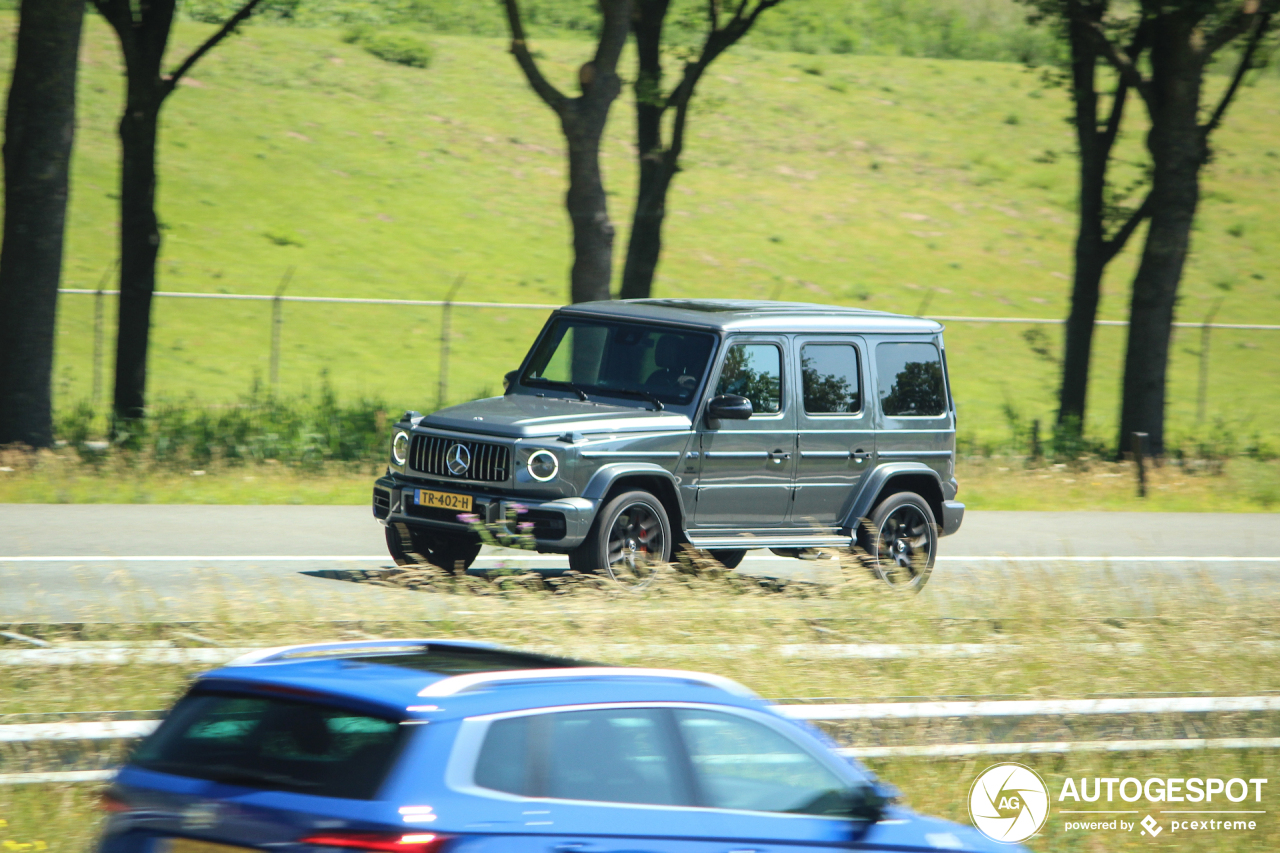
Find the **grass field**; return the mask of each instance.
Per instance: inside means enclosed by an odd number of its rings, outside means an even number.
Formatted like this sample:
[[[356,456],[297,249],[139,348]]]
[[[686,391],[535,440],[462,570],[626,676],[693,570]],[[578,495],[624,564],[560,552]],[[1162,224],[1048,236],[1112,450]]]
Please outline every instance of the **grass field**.
[[[214,571],[193,582],[191,596],[210,604],[211,622],[176,627],[146,622],[147,589],[136,590],[143,622],[58,627],[12,625],[54,641],[166,641],[186,645],[180,629],[235,648],[335,638],[418,636],[480,638],[621,664],[669,666],[723,672],[770,698],[871,701],[901,697],[1065,698],[1150,693],[1252,695],[1280,684],[1273,605],[1245,589],[1204,577],[1180,576],[1159,587],[1136,590],[1122,577],[1104,578],[1064,564],[1044,570],[997,571],[994,575],[939,577],[924,596],[902,598],[855,570],[827,588],[794,584],[780,592],[703,577],[667,577],[646,594],[628,594],[587,585],[557,594],[510,579],[498,584],[444,584],[431,593],[388,587],[376,600],[364,595],[320,613],[264,590],[251,598],[228,598]],[[200,666],[128,665],[7,668],[0,714],[150,710],[166,707]],[[831,733],[850,744],[1190,736],[1258,736],[1275,728],[1270,720],[1224,715],[1208,719],[1125,719],[1122,732],[1109,722],[1070,720],[1038,730],[982,730],[951,719],[901,726],[834,726]],[[1226,750],[1026,757],[1057,791],[1064,776],[1209,776],[1275,779],[1277,767],[1274,750]],[[82,851],[94,830],[92,786],[0,786],[0,843],[43,843],[51,850]],[[871,763],[919,809],[966,822],[964,802],[973,776],[994,759],[885,760]],[[992,653],[965,657],[962,666],[932,657],[800,660],[779,654],[781,644],[865,643],[980,643]],[[1154,849],[1186,851],[1268,850],[1280,843],[1280,825],[1269,815],[1249,840],[1208,836],[1158,840]],[[1056,812],[1047,831],[1030,845],[1037,851],[1148,849],[1149,838],[1118,840],[1067,833]],[[97,618],[106,620],[126,603],[105,600]]]
[[[552,116],[528,91],[500,39],[437,35],[430,69],[389,64],[342,40],[339,30],[255,26],[206,57],[165,108],[160,149],[161,290],[268,294],[292,267],[291,294],[439,299],[464,274],[463,300],[559,303],[565,298],[569,259],[561,141]],[[1074,184],[1066,92],[1044,86],[1039,73],[1006,63],[770,52],[744,47],[717,62],[694,109],[685,170],[672,190],[666,250],[655,287],[657,295],[796,299],[945,315],[1062,317],[1066,311]],[[1280,322],[1280,207],[1280,80],[1268,75],[1243,90],[1217,141],[1178,316],[1197,322],[1220,297],[1222,322]],[[431,408],[436,395],[439,310],[364,306],[288,305],[283,334],[282,391],[316,389],[325,373],[343,398],[369,394],[396,408]],[[266,304],[161,299],[156,302],[150,381],[151,399],[231,400],[267,373],[271,312]],[[95,288],[113,263],[116,227],[116,123],[121,94],[118,51],[106,27],[93,15],[87,21],[65,284]],[[1037,356],[1017,326],[950,324],[948,342],[962,435],[977,441],[1003,441],[1013,418],[1049,420],[1057,380],[1051,358]],[[1240,436],[1275,437],[1280,416],[1280,334],[1219,331],[1213,340],[1207,413]],[[457,309],[448,396],[455,401],[497,389],[543,322],[542,311]],[[93,300],[69,295],[60,302],[56,380],[59,407],[90,396]],[[622,254],[634,185],[629,100],[616,104],[602,156]],[[1088,431],[1111,442],[1124,330],[1099,331]],[[1170,433],[1175,442],[1193,436],[1198,331],[1176,335],[1170,384]],[[549,75],[566,88],[589,48],[583,41],[535,41]],[[1118,258],[1105,285],[1102,316],[1123,319],[1134,253]],[[182,22],[174,32],[175,56],[209,31],[206,25]],[[1140,160],[1141,126],[1135,122],[1121,145],[1124,160]],[[1053,326],[1044,328],[1051,356],[1059,345]]]

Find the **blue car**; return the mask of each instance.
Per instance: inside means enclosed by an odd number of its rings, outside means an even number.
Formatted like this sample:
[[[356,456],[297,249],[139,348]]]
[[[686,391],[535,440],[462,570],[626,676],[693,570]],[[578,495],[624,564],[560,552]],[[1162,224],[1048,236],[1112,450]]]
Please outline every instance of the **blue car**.
[[[103,798],[108,817],[98,849],[102,853],[206,853],[372,851],[433,853],[818,853],[823,849],[1008,851],[1022,848],[992,842],[971,828],[920,815],[890,801],[891,791],[860,765],[837,754],[823,734],[782,716],[749,690],[721,676],[673,670],[603,667],[479,643],[429,640],[394,640],[296,646],[254,653],[199,677],[154,733],[142,741]]]

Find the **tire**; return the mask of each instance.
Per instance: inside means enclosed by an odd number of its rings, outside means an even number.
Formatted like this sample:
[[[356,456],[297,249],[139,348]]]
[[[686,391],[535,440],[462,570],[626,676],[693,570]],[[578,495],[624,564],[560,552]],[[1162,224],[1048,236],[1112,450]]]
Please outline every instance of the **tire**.
[[[402,524],[390,524],[385,527],[386,542],[391,556],[397,565],[413,565],[426,563],[459,575],[464,574],[476,559],[482,545],[478,539],[442,532],[429,532],[410,528]]]
[[[887,497],[873,510],[858,538],[873,572],[893,589],[917,594],[926,584],[935,564],[938,540],[938,528],[934,514],[927,501],[914,492],[898,492]]]
[[[624,588],[639,590],[651,582],[657,567],[670,561],[673,546],[669,518],[661,502],[649,492],[637,490],[621,494],[610,500],[599,512],[585,541],[569,554],[571,570],[588,574],[604,574]]]
[[[724,567],[731,570],[739,566],[747,553],[747,549],[718,549],[707,552]]]

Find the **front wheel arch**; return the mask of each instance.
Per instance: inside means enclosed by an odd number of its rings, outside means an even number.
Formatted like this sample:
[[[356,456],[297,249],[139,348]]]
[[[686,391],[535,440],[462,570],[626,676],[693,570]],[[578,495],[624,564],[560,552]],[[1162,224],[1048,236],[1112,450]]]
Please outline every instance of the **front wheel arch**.
[[[598,513],[613,499],[624,492],[639,490],[649,492],[661,502],[667,514],[677,546],[687,540],[684,534],[686,516],[676,483],[671,473],[656,465],[647,465],[642,469],[629,468],[620,471],[621,466],[599,469],[583,492],[583,497],[598,500]]]

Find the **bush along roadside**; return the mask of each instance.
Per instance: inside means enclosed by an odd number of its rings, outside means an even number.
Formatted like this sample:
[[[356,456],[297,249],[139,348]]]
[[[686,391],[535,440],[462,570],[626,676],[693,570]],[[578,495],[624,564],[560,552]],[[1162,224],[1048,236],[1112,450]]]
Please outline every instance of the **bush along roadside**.
[[[388,62],[424,69],[430,66],[434,53],[433,47],[422,35],[406,29],[380,30],[365,26],[356,26],[347,30],[343,37],[344,42],[358,45],[374,56]]]
[[[96,465],[111,456],[126,454],[143,467],[172,470],[273,461],[312,468],[330,463],[367,463],[385,458],[389,439],[389,423],[394,423],[398,414],[381,401],[364,399],[341,403],[326,383],[316,396],[278,397],[255,387],[237,403],[229,405],[205,405],[193,400],[158,402],[142,420],[132,422],[112,437],[108,415],[83,402],[56,416],[55,431],[60,444],[76,451],[83,462]]]

